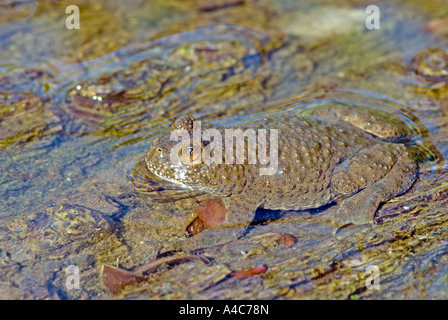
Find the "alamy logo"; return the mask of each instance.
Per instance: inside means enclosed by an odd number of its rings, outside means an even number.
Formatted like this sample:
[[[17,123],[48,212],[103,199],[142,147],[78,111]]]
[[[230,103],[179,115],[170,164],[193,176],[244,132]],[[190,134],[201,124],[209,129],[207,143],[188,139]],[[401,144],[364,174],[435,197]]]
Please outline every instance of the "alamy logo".
[[[366,18],[365,25],[368,30],[372,30],[376,29],[376,30],[380,29],[380,10],[378,6],[374,5],[369,5],[366,9],[366,14],[371,14]]]
[[[75,5],[70,5],[66,7],[66,14],[70,14],[71,15],[66,18],[65,24],[67,29],[80,29],[80,14],[79,7]]]
[[[68,276],[66,279],[66,283],[65,284],[67,289],[80,289],[80,277],[79,273],[80,273],[79,267],[78,267],[74,265],[69,265],[65,270],[65,271]]]
[[[176,129],[171,132],[170,141],[181,141],[173,147],[170,153],[170,159],[174,164],[193,165],[197,165],[203,163],[207,165],[216,164],[222,164],[224,159],[224,164],[244,164],[246,157],[246,149],[247,149],[247,164],[260,164],[265,166],[260,166],[260,175],[272,175],[277,172],[278,164],[278,129],[273,129],[269,130],[269,144],[267,141],[267,129],[261,129],[258,130],[248,129],[244,131],[241,129],[225,129],[224,138],[224,147],[222,133],[215,128],[207,129],[202,133],[201,126],[201,121],[193,121],[193,130],[191,138],[189,131],[185,129]],[[247,148],[244,146],[247,138]]]
[[[380,288],[380,271],[378,266],[374,265],[369,265],[366,270],[365,275],[369,275],[368,276],[365,282],[367,289],[374,289],[379,290]]]

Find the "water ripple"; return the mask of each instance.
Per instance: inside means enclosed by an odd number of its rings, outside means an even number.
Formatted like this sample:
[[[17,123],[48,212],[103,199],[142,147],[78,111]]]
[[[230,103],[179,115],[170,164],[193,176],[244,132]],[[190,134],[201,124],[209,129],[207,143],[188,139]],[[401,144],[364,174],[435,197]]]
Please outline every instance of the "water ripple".
[[[149,126],[156,127],[162,118],[171,118],[176,115],[184,102],[207,91],[217,88],[241,83],[255,76],[259,68],[266,59],[263,38],[251,30],[227,25],[204,27],[164,37],[145,43],[128,47],[97,59],[64,68],[64,72],[51,83],[49,93],[52,100],[52,110],[61,119],[64,130],[71,134],[98,134],[114,136],[128,136]]]

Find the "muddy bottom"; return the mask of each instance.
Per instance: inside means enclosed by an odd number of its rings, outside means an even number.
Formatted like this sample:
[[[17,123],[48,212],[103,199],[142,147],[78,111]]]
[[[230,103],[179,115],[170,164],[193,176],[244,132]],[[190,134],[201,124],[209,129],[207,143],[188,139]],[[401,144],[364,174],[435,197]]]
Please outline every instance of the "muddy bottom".
[[[366,28],[368,2],[346,0],[335,5],[328,1],[177,1],[87,1],[80,5],[79,29],[67,29],[64,22],[70,15],[64,12],[70,2],[30,1],[10,1],[0,6],[0,283],[1,299],[97,299],[120,298],[151,299],[446,299],[448,294],[448,173],[444,160],[448,153],[448,8],[437,1],[377,1],[380,12],[379,30]],[[234,127],[260,117],[292,109],[305,113],[310,107],[348,104],[369,108],[396,108],[408,119],[420,145],[432,156],[419,164],[419,176],[407,192],[381,205],[372,224],[336,229],[328,217],[339,209],[335,202],[321,208],[304,211],[258,209],[254,220],[242,236],[224,244],[190,252],[169,251],[171,244],[203,230],[200,224],[188,227],[207,195],[182,190],[145,172],[142,160],[155,136],[168,133],[173,119],[181,113],[205,122]]]

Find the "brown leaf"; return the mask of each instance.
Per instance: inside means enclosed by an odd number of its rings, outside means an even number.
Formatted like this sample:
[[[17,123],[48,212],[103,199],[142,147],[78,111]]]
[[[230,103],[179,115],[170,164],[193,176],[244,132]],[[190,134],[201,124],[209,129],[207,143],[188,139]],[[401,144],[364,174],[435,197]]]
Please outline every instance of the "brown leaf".
[[[232,277],[239,278],[243,278],[260,274],[266,272],[268,268],[266,265],[262,265],[245,271],[235,271],[230,274]]]
[[[448,17],[443,17],[445,18],[436,19],[432,20],[427,23],[423,25],[422,29],[427,31],[433,34],[443,33],[448,31]]]
[[[190,236],[194,236],[205,230],[205,225],[204,223],[200,217],[196,217],[187,227],[186,230]]]
[[[107,265],[103,265],[101,271],[101,277],[103,285],[113,294],[117,294],[126,286],[132,284],[136,284],[143,281],[147,279],[147,278],[122,269]]]
[[[200,207],[195,210],[198,214],[201,219],[204,223],[206,230],[222,223],[226,220],[226,215],[227,211],[225,207],[223,202],[219,200],[205,200],[200,203]]]

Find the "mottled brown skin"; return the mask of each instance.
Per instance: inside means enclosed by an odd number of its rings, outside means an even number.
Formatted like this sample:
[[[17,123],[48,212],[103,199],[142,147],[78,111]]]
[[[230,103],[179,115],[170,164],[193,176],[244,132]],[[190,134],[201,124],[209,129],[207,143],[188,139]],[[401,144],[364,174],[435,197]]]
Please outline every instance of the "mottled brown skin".
[[[336,201],[340,207],[332,218],[337,225],[372,223],[375,214],[380,204],[406,191],[412,184],[416,177],[418,165],[409,155],[405,144],[391,141],[406,141],[405,137],[390,125],[382,125],[362,110],[354,109],[349,112],[342,114],[328,110],[308,116],[298,116],[289,114],[266,118],[244,125],[240,129],[278,129],[278,169],[274,175],[259,175],[260,164],[230,164],[208,165],[204,163],[188,166],[182,164],[174,165],[170,160],[170,150],[178,142],[170,141],[169,135],[154,140],[146,156],[147,169],[164,179],[188,188],[200,190],[223,200],[227,210],[226,221],[220,225],[205,231],[184,241],[184,248],[192,249],[222,244],[239,237],[252,220],[258,207],[269,209],[301,210],[316,208]],[[172,128],[184,128],[191,131],[193,117],[182,117],[174,121]],[[355,117],[354,125],[350,120],[350,113]],[[366,127],[361,126],[363,116],[365,118]],[[218,128],[224,137],[224,128]]]

